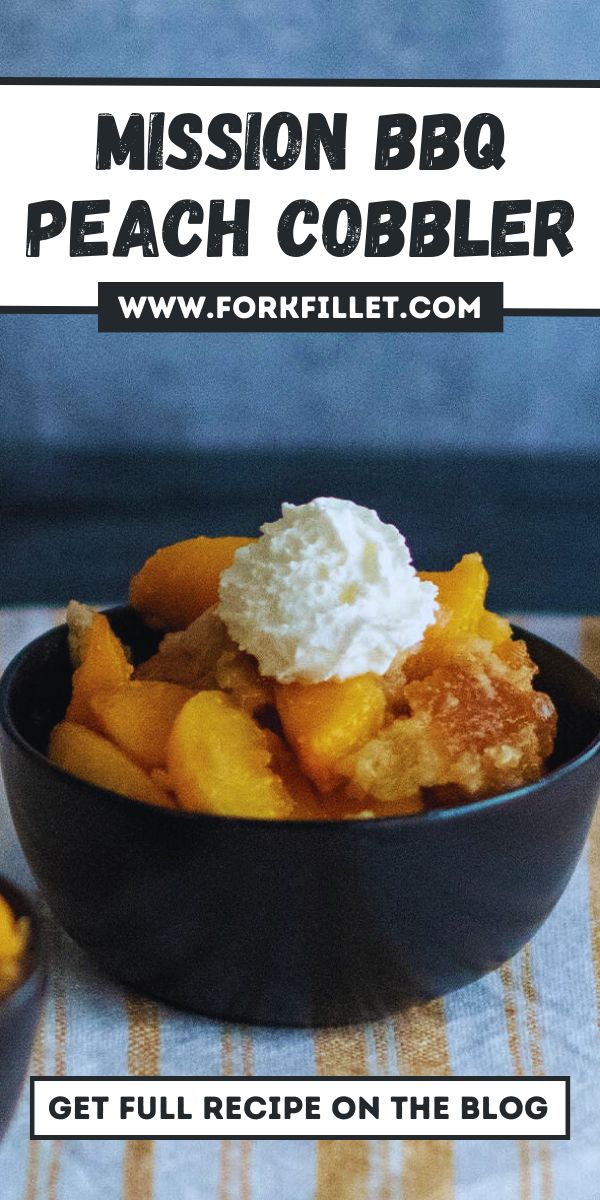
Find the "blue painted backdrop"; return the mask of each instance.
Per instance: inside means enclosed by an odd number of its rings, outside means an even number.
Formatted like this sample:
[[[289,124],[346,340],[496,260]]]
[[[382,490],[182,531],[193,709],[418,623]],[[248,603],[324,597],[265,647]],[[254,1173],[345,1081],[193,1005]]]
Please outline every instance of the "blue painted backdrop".
[[[600,446],[597,391],[600,360],[600,328],[596,320],[512,320],[504,335],[311,335],[98,336],[94,317],[5,317],[0,317],[0,381],[3,424],[8,441],[26,439],[56,445],[185,446],[330,445],[417,446],[541,450],[565,448],[587,452]],[[51,0],[21,0],[0,14],[0,68],[4,74],[102,74],[238,76],[596,77],[600,63],[600,7],[586,0],[420,0],[304,1],[300,4],[209,0]]]

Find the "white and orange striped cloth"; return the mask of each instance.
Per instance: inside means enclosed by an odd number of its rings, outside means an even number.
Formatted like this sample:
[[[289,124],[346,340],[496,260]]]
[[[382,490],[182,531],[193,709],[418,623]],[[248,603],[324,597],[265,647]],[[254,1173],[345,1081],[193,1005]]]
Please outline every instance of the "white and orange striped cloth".
[[[53,934],[52,984],[33,1052],[32,1072],[51,1074],[345,1075],[350,1074],[570,1074],[572,1082],[572,1136],[570,1142],[275,1142],[29,1142],[28,1102],[25,1096],[0,1151],[0,1200],[396,1200],[600,1200],[600,823],[597,819],[587,851],[561,902],[528,947],[499,971],[454,995],[381,1022],[349,1029],[314,1032],[259,1029],[224,1025],[168,1009],[131,995],[101,975],[57,928]],[[518,617],[520,622],[579,656],[600,672],[600,619]],[[64,615],[49,609],[20,609],[0,614],[1,657],[5,663],[22,645]],[[0,802],[0,870],[28,883],[3,796]]]

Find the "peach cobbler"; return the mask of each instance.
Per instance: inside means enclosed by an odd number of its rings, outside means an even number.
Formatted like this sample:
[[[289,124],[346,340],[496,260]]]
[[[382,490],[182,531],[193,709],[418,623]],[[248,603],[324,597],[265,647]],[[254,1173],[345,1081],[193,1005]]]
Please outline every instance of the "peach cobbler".
[[[24,976],[27,956],[27,950],[29,939],[29,918],[16,916],[6,898],[0,894],[0,1000],[4,998],[18,986]]]
[[[197,537],[157,551],[131,580],[130,604],[150,627],[164,634],[155,655],[135,666],[105,616],[72,601],[67,612],[73,673],[72,696],[64,720],[52,732],[48,754],[59,767],[96,784],[152,804],[230,816],[319,819],[407,814],[505,792],[540,778],[553,748],[557,718],[551,698],[532,686],[537,670],[523,641],[514,639],[508,622],[485,608],[488,575],[479,553],[466,554],[449,572],[416,572],[401,534],[370,511],[350,502],[325,498],[300,506],[284,505],[282,519],[264,526],[259,539]]]

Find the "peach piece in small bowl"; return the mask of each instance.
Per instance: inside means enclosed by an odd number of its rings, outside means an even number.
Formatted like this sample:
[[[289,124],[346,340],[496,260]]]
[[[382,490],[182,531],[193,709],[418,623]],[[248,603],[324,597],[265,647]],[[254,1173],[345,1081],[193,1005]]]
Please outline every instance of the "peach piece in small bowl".
[[[36,908],[26,894],[4,878],[0,877],[0,1138],[5,1132],[18,1098],[27,1069],[42,1002],[45,983],[45,970],[40,923]]]

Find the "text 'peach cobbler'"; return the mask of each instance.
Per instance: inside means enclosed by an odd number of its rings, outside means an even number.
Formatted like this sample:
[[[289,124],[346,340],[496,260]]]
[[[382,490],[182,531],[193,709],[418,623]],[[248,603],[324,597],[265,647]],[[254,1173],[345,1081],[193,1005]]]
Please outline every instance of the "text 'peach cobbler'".
[[[557,716],[551,698],[532,686],[537,670],[523,641],[513,639],[509,622],[485,609],[488,574],[478,553],[466,554],[449,572],[416,572],[403,536],[370,510],[340,499],[322,498],[305,505],[283,505],[281,520],[263,526],[259,539],[198,537],[158,550],[131,580],[130,604],[150,627],[165,634],[155,655],[135,668],[105,616],[72,601],[67,612],[73,671],[72,697],[64,719],[52,732],[48,754],[57,765],[90,782],[152,804],[219,815],[277,819],[364,818],[413,813],[501,793],[538,780],[553,749]]]

